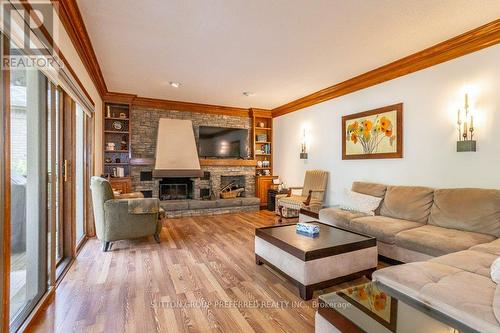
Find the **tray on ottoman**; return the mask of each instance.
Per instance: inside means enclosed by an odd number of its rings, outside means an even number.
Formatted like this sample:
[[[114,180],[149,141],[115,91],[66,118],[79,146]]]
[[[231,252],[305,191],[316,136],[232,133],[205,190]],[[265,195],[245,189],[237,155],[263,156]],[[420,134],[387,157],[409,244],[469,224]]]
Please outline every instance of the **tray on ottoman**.
[[[377,266],[377,250],[375,238],[314,221],[308,223],[314,223],[320,227],[319,236],[313,238],[296,233],[296,224],[285,224],[255,229],[255,256],[256,264],[266,264],[283,274],[298,287],[302,298],[307,300],[312,298],[313,291],[326,288],[365,275],[370,276]]]

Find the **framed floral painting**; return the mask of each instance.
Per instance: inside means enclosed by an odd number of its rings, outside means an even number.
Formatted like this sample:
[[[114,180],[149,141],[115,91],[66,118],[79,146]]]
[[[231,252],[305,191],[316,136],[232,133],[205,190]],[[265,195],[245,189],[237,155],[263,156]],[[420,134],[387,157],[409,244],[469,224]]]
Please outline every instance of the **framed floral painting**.
[[[394,158],[403,158],[403,104],[402,103],[342,117],[342,160],[355,159],[371,159]]]

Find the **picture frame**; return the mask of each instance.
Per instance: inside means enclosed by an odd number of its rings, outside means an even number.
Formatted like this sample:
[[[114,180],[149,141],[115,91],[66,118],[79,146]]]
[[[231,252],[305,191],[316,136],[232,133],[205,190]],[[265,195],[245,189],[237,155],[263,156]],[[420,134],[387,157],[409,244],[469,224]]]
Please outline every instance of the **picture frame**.
[[[342,160],[401,158],[403,157],[403,102],[397,104],[391,105],[359,113],[348,115],[342,117]]]

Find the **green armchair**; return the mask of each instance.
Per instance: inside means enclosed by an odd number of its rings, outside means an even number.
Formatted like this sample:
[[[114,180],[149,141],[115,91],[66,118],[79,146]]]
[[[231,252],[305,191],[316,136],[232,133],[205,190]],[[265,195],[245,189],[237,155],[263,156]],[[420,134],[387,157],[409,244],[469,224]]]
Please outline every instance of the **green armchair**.
[[[154,198],[130,199],[115,199],[110,183],[106,179],[99,177],[91,177],[91,190],[97,237],[102,243],[102,251],[107,252],[110,248],[112,242],[119,240],[136,238],[149,236],[153,235],[156,242],[160,243],[161,221],[159,218],[160,211],[159,200]]]

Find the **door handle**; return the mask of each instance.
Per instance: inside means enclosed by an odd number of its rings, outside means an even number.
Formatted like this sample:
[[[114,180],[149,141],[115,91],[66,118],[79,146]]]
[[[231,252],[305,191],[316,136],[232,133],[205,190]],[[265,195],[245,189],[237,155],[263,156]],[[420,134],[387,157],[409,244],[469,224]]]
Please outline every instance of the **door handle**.
[[[63,169],[63,176],[64,182],[67,182],[68,180],[68,174],[69,162],[68,160],[64,160]]]

